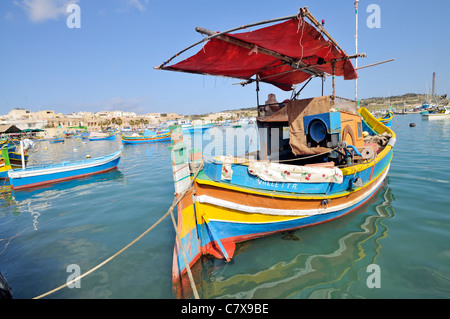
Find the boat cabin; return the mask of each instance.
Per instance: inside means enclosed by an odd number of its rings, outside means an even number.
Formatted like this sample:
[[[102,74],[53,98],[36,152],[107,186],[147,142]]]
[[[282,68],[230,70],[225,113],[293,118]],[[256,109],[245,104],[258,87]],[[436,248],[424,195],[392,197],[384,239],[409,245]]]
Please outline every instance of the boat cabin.
[[[267,160],[273,162],[287,162],[294,165],[316,164],[327,166],[338,166],[351,164],[354,157],[363,155],[358,151],[364,149],[363,128],[361,117],[357,113],[357,103],[351,100],[330,96],[322,96],[312,98],[286,101],[282,103],[268,103],[258,106],[258,113],[257,122],[260,143],[257,158],[261,160]]]

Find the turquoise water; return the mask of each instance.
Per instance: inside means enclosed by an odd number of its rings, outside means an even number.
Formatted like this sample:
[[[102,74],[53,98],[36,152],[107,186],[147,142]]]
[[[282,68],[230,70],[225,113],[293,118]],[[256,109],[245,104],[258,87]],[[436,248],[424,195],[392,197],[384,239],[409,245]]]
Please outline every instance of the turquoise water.
[[[450,298],[450,171],[447,166],[450,150],[450,120],[423,121],[419,115],[404,115],[393,118],[392,126],[397,134],[394,156],[385,186],[370,202],[357,211],[338,220],[287,234],[280,234],[240,244],[231,263],[205,258],[193,268],[200,298],[269,298],[273,299],[318,298]],[[5,184],[0,195],[0,270],[12,287],[14,298],[23,299],[33,298],[62,285],[72,273],[66,270],[69,265],[79,265],[81,273],[88,271],[119,251],[150,227],[166,213],[173,200],[173,186],[168,143],[126,145],[118,170],[80,180],[66,182],[35,190],[14,192]],[[44,298],[50,299],[103,298],[176,298],[171,279],[172,256],[175,235],[170,218],[166,218],[139,241],[105,265],[82,279],[79,288],[64,288]],[[42,143],[29,160],[37,164],[79,159],[89,154],[93,157],[111,153],[120,146],[120,141],[86,141],[75,139],[62,144]],[[373,273],[368,271],[368,265],[378,265],[377,280],[381,288],[369,288],[367,283]],[[251,150],[256,144],[253,136],[244,147]],[[218,145],[216,154],[223,152]],[[408,126],[413,121],[417,127]],[[218,138],[214,143],[223,144]]]

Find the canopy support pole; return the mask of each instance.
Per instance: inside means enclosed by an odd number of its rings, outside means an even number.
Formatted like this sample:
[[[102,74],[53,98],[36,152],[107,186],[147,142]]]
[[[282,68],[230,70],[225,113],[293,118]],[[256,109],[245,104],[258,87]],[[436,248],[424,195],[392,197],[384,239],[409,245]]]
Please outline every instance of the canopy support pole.
[[[387,60],[375,63],[360,67],[357,67],[356,70],[364,69],[365,68],[374,66],[385,63],[389,62],[394,61],[394,59],[390,59],[388,60]]]
[[[260,92],[259,83],[259,76],[257,73],[256,78],[256,90],[257,106],[257,110],[259,106],[259,90]]]
[[[295,92],[295,94],[291,100],[293,100],[297,98],[297,97],[300,93],[312,79],[312,77],[308,79],[308,80],[296,94]]]
[[[331,36],[323,27],[321,23],[319,23],[315,17],[310,13],[307,7],[303,7],[305,8],[300,8],[300,15],[303,17],[307,17],[315,27],[321,30],[323,34],[325,34],[332,43],[346,56],[348,55],[345,52]]]
[[[334,101],[335,97],[335,63],[336,62],[332,61],[332,98]]]
[[[22,169],[25,169],[24,151],[24,144],[22,139],[21,138],[20,143],[21,157]]]
[[[324,93],[324,81],[325,77],[323,75],[322,77],[322,94],[321,94],[323,97]]]

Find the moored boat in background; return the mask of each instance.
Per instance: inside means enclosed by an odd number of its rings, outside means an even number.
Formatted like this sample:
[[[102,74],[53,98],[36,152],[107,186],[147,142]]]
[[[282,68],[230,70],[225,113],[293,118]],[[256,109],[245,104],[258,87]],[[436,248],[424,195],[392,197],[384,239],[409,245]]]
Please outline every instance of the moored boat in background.
[[[91,133],[88,137],[89,141],[107,140],[114,140],[115,138],[115,134],[111,133],[96,133],[98,134]]]
[[[158,133],[146,130],[143,136],[137,134],[130,136],[121,135],[122,144],[136,144],[147,143],[162,142],[166,142],[170,141],[170,132],[168,132]]]
[[[391,122],[395,115],[393,114],[395,113],[390,110],[383,116],[378,118],[379,121],[388,127],[391,127]]]
[[[183,132],[184,134],[188,134],[203,133],[212,127],[215,124],[204,124],[200,125],[195,125],[187,126],[183,126]]]
[[[63,136],[59,136],[57,137],[50,138],[49,141],[48,139],[49,143],[55,144],[53,143],[64,143],[64,139]]]
[[[9,153],[7,144],[2,147],[1,146],[0,161],[0,179],[5,179],[9,176],[7,174],[10,169],[12,169],[10,162],[9,156],[8,152]]]
[[[429,120],[444,119],[450,118],[450,106],[438,106],[436,109],[430,110],[426,113],[422,113],[421,115],[423,119]]]
[[[56,164],[45,165],[28,167],[24,169],[9,170],[8,175],[12,189],[16,190],[21,189],[36,187],[44,185],[56,183],[106,172],[116,168],[118,166],[122,152],[122,148],[118,151],[108,155],[96,158],[91,158],[75,161],[67,161]]]

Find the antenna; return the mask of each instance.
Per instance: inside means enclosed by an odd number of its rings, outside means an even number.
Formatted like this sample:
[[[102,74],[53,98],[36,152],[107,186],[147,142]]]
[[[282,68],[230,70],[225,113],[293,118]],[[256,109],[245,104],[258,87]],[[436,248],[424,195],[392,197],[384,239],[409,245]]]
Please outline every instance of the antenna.
[[[358,8],[359,0],[356,0],[354,4],[355,9],[356,21],[356,25],[355,42],[355,53],[357,56],[358,52]],[[355,101],[357,101],[357,79],[355,79]],[[358,60],[359,59],[355,58],[355,69],[359,68],[358,67]]]

